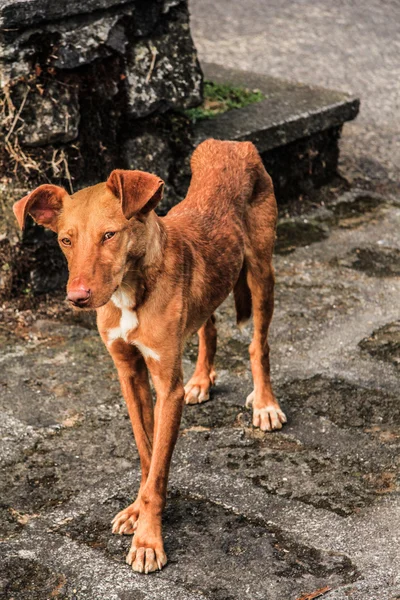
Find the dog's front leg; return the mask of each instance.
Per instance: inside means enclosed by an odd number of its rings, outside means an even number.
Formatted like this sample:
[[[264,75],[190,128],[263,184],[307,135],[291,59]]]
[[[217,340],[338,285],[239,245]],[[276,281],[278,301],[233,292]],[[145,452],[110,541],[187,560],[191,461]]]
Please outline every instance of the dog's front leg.
[[[127,560],[135,571],[148,573],[161,568],[166,564],[167,558],[164,549],[162,535],[162,512],[166,502],[167,482],[171,458],[178,434],[184,399],[183,381],[180,356],[176,356],[157,360],[150,358],[147,362],[153,381],[157,396],[155,411],[155,430],[153,448],[150,468],[147,479],[140,496],[140,506],[138,523]]]
[[[140,497],[148,476],[151,461],[153,440],[154,419],[153,414],[153,402],[149,382],[147,367],[143,358],[137,349],[120,340],[116,340],[110,349],[111,354],[118,371],[121,388],[128,410],[141,463],[141,481],[139,491],[135,502],[116,515],[112,522],[113,528],[113,533],[126,534],[132,534],[136,528],[140,510]]]

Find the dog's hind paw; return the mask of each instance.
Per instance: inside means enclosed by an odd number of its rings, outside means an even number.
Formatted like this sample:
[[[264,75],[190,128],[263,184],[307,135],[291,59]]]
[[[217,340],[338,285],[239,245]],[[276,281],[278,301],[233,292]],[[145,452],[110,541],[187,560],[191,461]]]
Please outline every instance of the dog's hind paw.
[[[215,382],[216,375],[214,370],[208,376],[208,374],[200,376],[194,375],[188,382],[185,386],[185,404],[196,404],[204,402],[209,400],[210,396],[209,392],[211,387]]]
[[[259,408],[255,408],[253,405],[255,396],[254,390],[246,399],[246,407],[253,407],[253,426],[259,428],[263,431],[271,431],[281,429],[283,424],[287,422],[286,416],[279,406],[272,404]]]

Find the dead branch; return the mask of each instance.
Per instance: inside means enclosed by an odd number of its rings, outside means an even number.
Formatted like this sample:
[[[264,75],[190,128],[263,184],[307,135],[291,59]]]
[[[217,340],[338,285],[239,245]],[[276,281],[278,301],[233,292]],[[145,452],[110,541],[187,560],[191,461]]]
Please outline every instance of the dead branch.
[[[151,78],[155,65],[156,59],[158,52],[156,47],[154,46],[151,47],[152,58],[151,62],[150,67],[145,80],[147,84],[150,82]]]
[[[26,90],[26,92],[23,99],[21,103],[18,111],[10,128],[6,136],[5,141],[7,143],[9,139],[12,134],[17,122],[18,122],[20,116],[23,109],[28,96],[28,95],[30,91],[29,85]]]
[[[304,594],[298,598],[296,599],[299,600],[313,600],[320,597],[324,595],[332,589],[330,586],[325,586],[327,587],[321,588],[313,592]]]

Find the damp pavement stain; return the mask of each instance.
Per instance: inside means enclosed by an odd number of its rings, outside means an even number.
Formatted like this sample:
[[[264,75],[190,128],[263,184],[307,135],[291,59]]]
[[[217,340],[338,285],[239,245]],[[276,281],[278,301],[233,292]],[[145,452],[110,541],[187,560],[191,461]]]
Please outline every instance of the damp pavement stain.
[[[400,321],[395,321],[395,322],[387,324],[372,333],[371,336],[360,341],[359,346],[361,350],[366,352],[380,360],[390,362],[398,368],[400,368]]]
[[[358,191],[341,195],[325,207],[281,220],[281,245],[276,256],[276,303],[270,338],[272,375],[275,391],[289,419],[282,431],[267,434],[253,429],[245,401],[252,388],[248,351],[252,330],[250,323],[241,333],[236,327],[231,297],[216,312],[219,343],[216,360],[217,382],[207,403],[185,407],[171,472],[168,501],[164,517],[164,534],[169,563],[163,572],[146,577],[134,573],[124,562],[132,538],[112,535],[110,522],[114,515],[133,500],[139,484],[139,461],[115,370],[90,318],[78,319],[63,309],[58,314],[44,302],[14,330],[0,330],[0,393],[1,467],[0,481],[1,545],[0,588],[5,599],[133,600],[296,600],[326,588],[326,600],[391,600],[400,596],[400,542],[397,524],[400,520],[399,469],[400,444],[399,355],[398,271],[400,208],[393,199]],[[194,369],[198,344],[195,338],[188,343],[183,363],[186,380]]]

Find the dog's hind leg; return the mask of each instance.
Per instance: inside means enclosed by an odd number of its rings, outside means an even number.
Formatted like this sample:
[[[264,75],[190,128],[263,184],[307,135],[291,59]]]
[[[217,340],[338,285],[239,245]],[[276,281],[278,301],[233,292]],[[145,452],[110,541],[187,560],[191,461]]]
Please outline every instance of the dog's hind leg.
[[[246,207],[244,223],[245,241],[245,264],[247,272],[247,283],[250,290],[253,315],[254,329],[253,338],[249,348],[254,385],[254,389],[247,399],[246,406],[253,405],[253,425],[264,431],[280,429],[286,421],[286,417],[280,408],[272,390],[270,376],[268,333],[274,309],[274,272],[272,264],[272,258],[276,227],[277,210],[272,181],[264,168],[255,148],[250,148],[255,167],[256,177],[253,192]]]
[[[209,392],[210,388],[215,382],[216,374],[213,366],[217,343],[217,331],[215,325],[215,317],[213,314],[198,331],[199,343],[198,357],[194,374],[185,386],[185,404],[197,404],[209,400]]]
[[[286,422],[286,416],[280,408],[279,404],[275,397],[271,387],[268,336],[269,326],[272,318],[274,302],[274,274],[272,265],[258,269],[256,264],[248,263],[248,281],[252,296],[254,328],[253,338],[249,348],[254,385],[254,391],[247,397],[246,406],[253,406],[253,425],[264,431],[268,431],[282,428],[282,424]]]

